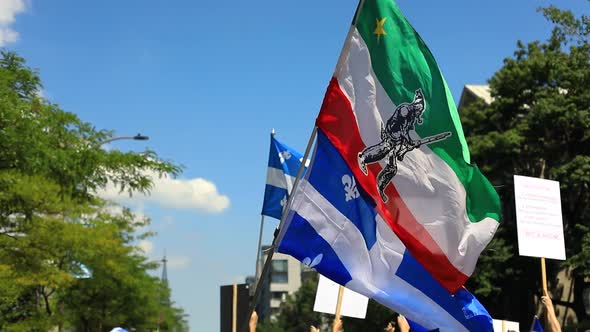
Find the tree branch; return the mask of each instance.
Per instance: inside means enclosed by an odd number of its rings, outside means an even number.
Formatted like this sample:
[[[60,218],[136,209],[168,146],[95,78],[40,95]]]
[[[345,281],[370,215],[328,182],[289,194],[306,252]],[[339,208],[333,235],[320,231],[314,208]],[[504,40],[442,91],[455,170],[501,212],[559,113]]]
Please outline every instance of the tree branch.
[[[44,290],[46,289],[43,286],[41,291],[44,301],[45,305],[45,309],[49,316],[53,315],[52,314],[52,311],[49,302],[49,298],[50,294],[46,294]]]

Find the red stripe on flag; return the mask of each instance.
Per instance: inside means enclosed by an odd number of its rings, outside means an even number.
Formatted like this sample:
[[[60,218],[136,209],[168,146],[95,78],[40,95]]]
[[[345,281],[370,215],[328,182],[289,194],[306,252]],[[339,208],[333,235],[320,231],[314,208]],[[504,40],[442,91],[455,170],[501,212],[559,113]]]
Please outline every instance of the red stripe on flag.
[[[449,260],[424,227],[417,221],[400,196],[393,184],[387,186],[385,192],[389,199],[387,203],[383,203],[377,190],[376,177],[382,169],[378,163],[367,165],[369,175],[365,177],[358,165],[357,154],[364,150],[366,146],[361,138],[351,103],[341,89],[336,78],[332,78],[325,96],[320,113],[316,121],[316,125],[321,128],[345,160],[364,190],[371,196],[376,203],[377,211],[412,254],[433,276],[440,283],[448,290],[453,293],[463,285],[468,277],[456,268]]]

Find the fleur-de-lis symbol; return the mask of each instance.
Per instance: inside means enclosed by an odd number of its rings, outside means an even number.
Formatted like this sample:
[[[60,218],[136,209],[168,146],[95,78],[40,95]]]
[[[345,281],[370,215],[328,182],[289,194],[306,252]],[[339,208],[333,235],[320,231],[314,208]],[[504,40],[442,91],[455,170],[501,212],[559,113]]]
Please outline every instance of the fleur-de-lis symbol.
[[[312,160],[308,159],[305,161],[305,167],[308,167],[311,161]],[[301,162],[303,162],[303,157],[298,160]]]
[[[306,257],[302,262],[304,264],[311,268],[312,268],[318,265],[321,261],[323,257],[323,254],[320,254],[314,258],[312,262],[312,260],[310,257]]]
[[[282,207],[284,207],[287,202],[287,196],[285,195],[280,201],[281,208]]]
[[[342,183],[344,187],[345,195],[345,199],[347,202],[357,198],[360,197],[360,194],[357,187],[356,182],[354,178],[347,174],[345,174],[342,178]]]
[[[290,151],[282,151],[284,152],[279,152],[279,154],[280,162],[283,163],[287,160],[288,160],[292,157],[292,153],[291,155]]]

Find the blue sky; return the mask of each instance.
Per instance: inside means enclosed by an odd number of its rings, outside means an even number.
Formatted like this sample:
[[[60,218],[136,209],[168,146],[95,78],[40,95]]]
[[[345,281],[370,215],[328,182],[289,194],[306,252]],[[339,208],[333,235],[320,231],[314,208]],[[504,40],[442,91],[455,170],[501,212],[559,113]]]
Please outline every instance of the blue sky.
[[[153,219],[151,228],[159,234],[144,245],[152,258],[166,250],[170,259],[168,275],[175,301],[186,309],[193,331],[218,331],[219,285],[239,281],[253,273],[268,151],[270,130],[276,127],[278,139],[303,152],[355,8],[356,0],[246,1],[193,1],[118,0],[84,1],[0,0],[0,44],[26,58],[30,66],[40,69],[46,98],[102,129],[114,129],[118,135],[130,135],[140,132],[152,138],[147,142],[114,141],[110,148],[142,150],[148,148],[184,166],[185,170],[179,181],[159,180],[154,197],[121,201]],[[483,84],[502,64],[503,58],[512,54],[518,39],[529,41],[547,36],[550,28],[534,9],[550,1],[455,1],[397,0],[400,7],[430,47],[443,71],[457,102],[464,84]],[[584,0],[571,0],[566,5],[577,13],[590,13],[590,4]],[[265,240],[270,242],[275,220],[266,222]]]

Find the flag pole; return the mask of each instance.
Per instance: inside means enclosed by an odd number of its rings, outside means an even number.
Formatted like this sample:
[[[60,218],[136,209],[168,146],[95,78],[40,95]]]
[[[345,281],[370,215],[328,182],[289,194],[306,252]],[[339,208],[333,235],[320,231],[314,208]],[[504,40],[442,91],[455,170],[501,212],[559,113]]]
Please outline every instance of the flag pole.
[[[340,320],[341,314],[342,301],[343,297],[344,290],[344,286],[340,285],[339,284],[339,288],[337,302],[335,314],[335,322],[339,320]]]
[[[237,284],[233,284],[233,288],[232,311],[232,332],[237,332]]]
[[[543,257],[541,257],[541,266],[542,282],[543,294],[544,296],[548,296],[547,283],[546,269],[545,258]]]
[[[262,291],[262,286],[267,275],[268,275],[270,264],[276,248],[278,236],[278,232],[275,232],[275,235],[259,278],[257,282],[255,291],[249,310],[246,321],[252,316]],[[356,9],[348,32],[336,65],[335,72],[336,74],[345,58],[344,57],[349,46],[349,41],[352,36],[358,16],[366,0],[359,0],[359,2]],[[295,193],[308,158],[313,143],[317,134],[317,126],[314,125],[300,166],[291,191],[291,194]],[[287,202],[283,211],[282,217],[278,227],[279,232],[281,231],[284,223],[291,207],[293,195],[289,195]],[[248,324],[244,324],[243,328],[239,331],[247,332]]]
[[[292,198],[300,181],[302,175],[314,141],[317,134],[317,127],[314,126],[311,134],[300,166],[297,173],[294,183],[283,212],[278,228],[280,230],[286,219],[292,203]],[[252,316],[262,291],[262,286],[268,274],[272,257],[273,256],[277,245],[278,234],[276,231],[275,233],[272,244],[268,251],[266,259],[259,278],[256,284],[256,288],[253,296],[248,315],[248,319]],[[244,324],[244,328],[240,331],[246,331],[247,325],[249,324]]]
[[[547,285],[546,266],[545,257],[541,257],[541,269],[543,296],[548,296]],[[542,164],[541,168],[540,177],[542,179],[544,179],[545,167],[545,161],[543,161]]]
[[[261,215],[261,219],[260,226],[258,244],[256,259],[256,268],[255,281],[257,282],[260,277],[261,261],[261,244],[263,232],[264,219],[265,215]]]
[[[262,214],[261,213],[261,218],[259,234],[258,245],[256,259],[255,278],[255,282],[257,282],[260,276],[261,262],[261,244],[263,233],[264,217],[266,217]],[[272,128],[271,133],[271,137],[275,136],[276,132],[274,128]]]

